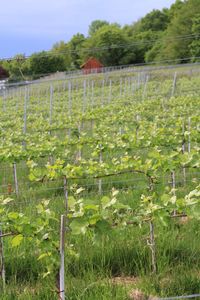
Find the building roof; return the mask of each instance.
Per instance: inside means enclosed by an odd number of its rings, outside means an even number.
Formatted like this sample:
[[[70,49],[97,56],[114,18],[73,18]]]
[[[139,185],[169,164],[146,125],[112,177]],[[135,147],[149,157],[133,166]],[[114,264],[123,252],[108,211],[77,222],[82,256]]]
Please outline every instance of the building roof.
[[[99,65],[97,66],[99,67],[103,67],[103,64],[97,59],[93,57],[90,57],[87,61],[80,66],[80,68],[84,68],[85,66],[91,62],[91,63],[94,62]]]

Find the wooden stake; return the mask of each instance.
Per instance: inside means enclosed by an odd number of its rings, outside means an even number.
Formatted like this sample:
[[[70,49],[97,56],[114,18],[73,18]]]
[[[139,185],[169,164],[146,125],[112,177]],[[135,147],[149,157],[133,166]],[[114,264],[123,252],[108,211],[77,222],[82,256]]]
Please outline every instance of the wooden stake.
[[[145,82],[144,87],[142,98],[145,99],[146,96],[148,83],[149,79],[149,75],[147,75],[146,78]]]
[[[156,246],[155,242],[154,225],[152,219],[149,223],[150,229],[150,240],[149,244],[151,251],[151,258],[152,268],[152,272],[155,273],[157,272],[156,257]],[[149,189],[151,193],[153,190],[153,181],[151,177],[149,177]]]
[[[52,124],[52,120],[53,108],[53,96],[54,90],[52,84],[50,87],[50,101],[49,116],[49,120],[50,126]]]
[[[183,121],[182,130],[183,137],[182,148],[182,152],[184,155],[185,151],[185,139],[184,135],[185,131],[185,125]],[[183,166],[183,183],[185,186],[186,182],[186,170]]]
[[[72,105],[71,98],[71,92],[72,88],[71,81],[69,81],[68,84],[68,115],[71,116]]]
[[[191,131],[190,133],[191,129],[191,119],[189,116],[188,121],[188,133],[189,131],[188,140],[188,153],[192,152],[191,151],[191,135],[190,137]]]
[[[59,279],[59,298],[60,300],[64,300],[65,298],[65,271],[64,262],[65,238],[65,216],[63,215],[61,215],[60,236],[60,262]]]
[[[19,189],[18,185],[17,170],[16,163],[13,163],[13,172],[14,176],[15,188],[15,192],[18,197],[19,194]]]
[[[112,79],[110,79],[109,90],[109,94],[108,103],[110,103],[112,99]]]
[[[83,101],[82,112],[85,112],[86,106],[86,96],[87,88],[87,84],[86,80],[84,80],[83,85]]]
[[[65,201],[65,205],[66,215],[68,211],[68,194],[67,183],[67,179],[65,175],[64,178],[64,191]]]
[[[172,88],[171,97],[173,97],[175,92],[176,86],[177,76],[177,72],[175,72],[174,75],[173,83]]]
[[[156,261],[156,253],[155,240],[154,229],[154,225],[152,221],[149,223],[150,227],[150,247],[151,251],[152,265],[152,272],[155,273],[157,272]]]
[[[99,160],[100,165],[103,161],[102,146],[100,143],[100,147]],[[101,177],[98,181],[98,184],[99,194],[102,194],[102,181]]]
[[[136,115],[136,123],[137,121],[136,126],[136,144],[138,142],[139,128],[139,115]]]
[[[3,238],[0,237],[0,275],[2,279],[3,287],[4,290],[5,288],[5,283],[6,285],[5,276],[5,269],[4,258],[3,243]],[[2,236],[2,232],[0,229],[0,236]]]
[[[105,81],[103,78],[102,83],[102,90],[101,101],[101,105],[103,108],[104,104],[104,91]]]
[[[92,89],[91,94],[91,104],[93,110],[94,104],[94,82],[92,79],[92,82],[91,91]]]
[[[78,126],[78,131],[79,139],[80,141],[81,133],[81,129],[82,125],[81,127],[81,121]],[[80,148],[78,151],[78,160],[81,160],[82,156],[82,152]]]

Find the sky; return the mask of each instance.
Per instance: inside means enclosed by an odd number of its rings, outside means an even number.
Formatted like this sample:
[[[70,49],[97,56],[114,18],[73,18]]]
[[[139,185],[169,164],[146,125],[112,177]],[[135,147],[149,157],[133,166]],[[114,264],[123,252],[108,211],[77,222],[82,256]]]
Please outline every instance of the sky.
[[[0,58],[8,58],[20,53],[29,55],[35,52],[45,50],[50,50],[55,43],[64,40],[66,43],[75,34],[79,32],[87,35],[89,25],[92,21],[97,19],[106,20],[110,22],[116,22],[122,25],[130,24],[136,21],[147,13],[154,9],[160,9],[168,7],[176,1],[174,0],[5,0],[0,0]]]

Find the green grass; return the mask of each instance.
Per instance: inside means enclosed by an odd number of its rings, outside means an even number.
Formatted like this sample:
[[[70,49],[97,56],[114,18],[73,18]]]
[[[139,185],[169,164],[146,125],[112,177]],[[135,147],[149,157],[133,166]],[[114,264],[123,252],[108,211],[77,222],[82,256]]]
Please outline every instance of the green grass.
[[[66,289],[67,299],[124,299],[128,299],[128,294],[133,288],[138,288],[147,294],[162,296],[168,296],[197,293],[200,292],[199,284],[200,280],[199,270],[200,266],[200,245],[199,238],[200,226],[197,222],[191,221],[183,225],[178,221],[173,221],[169,227],[164,228],[157,224],[155,230],[156,234],[158,274],[151,274],[150,251],[146,241],[148,236],[148,225],[141,228],[131,226],[122,230],[116,229],[109,238],[103,237],[96,245],[91,241],[90,236],[71,238],[67,242],[74,244],[76,250],[79,254],[79,257],[70,257],[66,256]],[[38,276],[38,272],[41,266],[37,261],[30,249],[27,248],[25,255],[20,256],[20,250],[11,253],[7,252],[6,266],[7,280],[5,295],[1,294],[0,299],[56,299],[56,293],[54,279],[41,280]],[[111,279],[116,277],[131,277],[136,279],[133,284],[113,283]]]

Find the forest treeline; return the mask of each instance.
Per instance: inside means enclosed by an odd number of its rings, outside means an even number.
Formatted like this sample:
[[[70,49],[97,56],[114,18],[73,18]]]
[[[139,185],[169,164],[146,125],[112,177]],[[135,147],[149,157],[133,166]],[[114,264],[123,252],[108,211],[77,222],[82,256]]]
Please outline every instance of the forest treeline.
[[[79,69],[81,64],[88,58],[92,56],[100,60],[104,66],[110,66],[154,62],[168,62],[172,61],[183,62],[190,62],[199,61],[200,51],[200,0],[176,0],[169,9],[165,8],[162,10],[153,10],[142,18],[135,22],[129,25],[122,26],[116,23],[110,23],[104,20],[95,20],[89,25],[87,37],[80,33],[75,34],[69,42],[61,41],[56,43],[49,52],[45,51],[32,54],[27,60],[23,54],[16,55],[13,60],[6,60],[0,63],[4,69],[8,71],[10,76],[10,81],[31,78],[37,78],[43,75],[59,71],[66,71]]]

